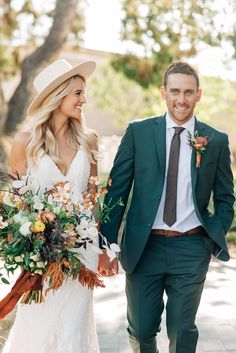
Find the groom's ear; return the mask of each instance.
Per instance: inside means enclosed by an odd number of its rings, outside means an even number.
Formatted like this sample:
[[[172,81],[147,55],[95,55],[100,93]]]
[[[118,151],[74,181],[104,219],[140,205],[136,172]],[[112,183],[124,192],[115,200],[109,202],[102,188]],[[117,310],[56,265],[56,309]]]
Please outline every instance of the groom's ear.
[[[199,88],[197,92],[197,94],[196,101],[199,102],[201,98],[202,94],[202,89]]]
[[[161,86],[160,90],[162,98],[165,100],[166,100],[166,90],[164,86]]]

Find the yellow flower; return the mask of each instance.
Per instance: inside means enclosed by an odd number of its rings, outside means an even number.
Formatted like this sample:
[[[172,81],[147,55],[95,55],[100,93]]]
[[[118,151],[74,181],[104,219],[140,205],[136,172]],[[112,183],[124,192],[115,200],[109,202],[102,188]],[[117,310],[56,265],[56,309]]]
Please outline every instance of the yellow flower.
[[[21,204],[21,201],[17,201],[16,203],[15,201],[15,206],[18,208],[20,208]]]
[[[42,232],[44,231],[46,227],[44,223],[43,222],[38,220],[38,221],[35,222],[34,227],[34,231],[37,232]]]

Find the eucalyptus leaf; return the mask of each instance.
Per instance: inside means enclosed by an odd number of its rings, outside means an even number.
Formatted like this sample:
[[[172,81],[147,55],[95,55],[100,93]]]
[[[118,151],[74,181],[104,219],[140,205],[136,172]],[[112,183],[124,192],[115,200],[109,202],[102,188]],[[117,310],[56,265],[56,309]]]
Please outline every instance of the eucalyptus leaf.
[[[6,278],[2,277],[1,280],[4,284],[8,284],[9,286],[10,283]]]

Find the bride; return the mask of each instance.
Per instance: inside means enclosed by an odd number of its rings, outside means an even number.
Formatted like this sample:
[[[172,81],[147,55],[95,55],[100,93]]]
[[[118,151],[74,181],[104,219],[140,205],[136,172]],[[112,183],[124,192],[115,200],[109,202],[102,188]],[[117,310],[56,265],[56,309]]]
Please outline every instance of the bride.
[[[73,67],[66,60],[57,60],[47,67],[35,78],[34,85],[38,94],[29,107],[26,124],[27,128],[18,133],[14,140],[11,152],[11,163],[12,175],[18,173],[22,175],[30,173],[39,187],[43,189],[58,181],[69,181],[75,193],[82,192],[87,189],[89,175],[97,176],[97,163],[99,152],[99,146],[97,134],[86,127],[82,114],[83,106],[86,102],[85,93],[86,81],[93,72],[96,66],[94,61],[87,61]],[[99,351],[93,312],[93,291],[84,287],[76,280],[68,280],[56,292],[50,291],[42,304],[18,305],[15,321],[5,345],[2,353],[98,353]],[[96,272],[98,268],[98,255],[88,249],[83,254],[87,267]]]

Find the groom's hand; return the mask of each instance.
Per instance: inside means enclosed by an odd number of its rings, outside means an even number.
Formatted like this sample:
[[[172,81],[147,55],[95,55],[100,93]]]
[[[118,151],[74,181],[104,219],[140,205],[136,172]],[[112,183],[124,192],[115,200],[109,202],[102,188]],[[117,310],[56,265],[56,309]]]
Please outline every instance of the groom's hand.
[[[108,276],[106,277],[112,276],[118,273],[118,259],[116,258],[111,261],[110,260],[109,256],[107,255],[106,251],[103,251],[103,254],[99,255],[98,273],[103,276]]]

